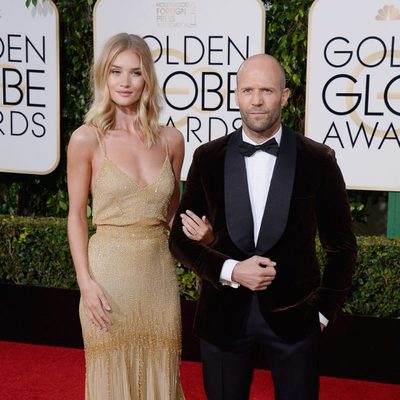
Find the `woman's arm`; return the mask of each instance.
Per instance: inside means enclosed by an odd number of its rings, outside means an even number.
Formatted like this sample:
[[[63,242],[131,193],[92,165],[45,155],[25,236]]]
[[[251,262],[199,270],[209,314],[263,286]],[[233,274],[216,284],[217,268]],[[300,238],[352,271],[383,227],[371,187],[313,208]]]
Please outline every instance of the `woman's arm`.
[[[180,196],[180,180],[181,172],[184,156],[184,140],[182,135],[180,131],[174,128],[168,127],[162,129],[165,131],[165,137],[168,142],[169,154],[171,163],[175,178],[175,185],[173,194],[171,198],[167,219],[168,226],[171,228],[174,217],[179,204]]]
[[[68,227],[68,236],[71,253],[76,271],[78,284],[80,288],[85,312],[90,320],[100,329],[107,329],[111,322],[104,310],[111,311],[110,307],[101,289],[90,275],[88,265],[88,236],[87,205],[90,185],[92,174],[92,163],[93,155],[97,146],[97,139],[90,127],[82,126],[72,134],[68,148],[67,157],[67,177],[69,200]]]
[[[184,142],[182,134],[174,128],[168,128],[167,135],[167,140],[169,140],[169,145],[172,161],[172,165],[175,177],[175,187],[173,195],[171,199],[168,216],[168,225],[171,228],[174,217],[180,201],[180,178],[182,165],[184,157]],[[186,236],[193,240],[202,242],[204,244],[211,244],[214,240],[213,229],[206,217],[199,218],[197,215],[189,210],[186,210],[186,214],[181,214],[180,216],[182,220],[183,230]]]

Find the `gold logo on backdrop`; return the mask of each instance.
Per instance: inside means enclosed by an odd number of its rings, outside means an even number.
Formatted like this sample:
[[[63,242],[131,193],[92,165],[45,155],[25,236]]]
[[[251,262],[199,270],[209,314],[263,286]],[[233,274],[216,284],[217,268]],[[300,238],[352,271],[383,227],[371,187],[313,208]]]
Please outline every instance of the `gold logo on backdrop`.
[[[351,118],[358,127],[362,124],[365,126],[367,133],[371,133],[376,132],[376,136],[381,137],[387,134],[387,130],[377,129],[377,125],[374,127],[370,125],[355,111],[351,113]],[[380,51],[372,54],[367,57],[364,61],[368,66],[372,63],[377,60],[382,59],[384,53]],[[353,70],[352,74],[355,78],[359,78],[362,74],[365,67],[360,64]],[[354,93],[355,82],[347,83],[346,90],[349,93]],[[389,93],[387,98],[393,100],[400,100],[400,93]],[[346,100],[346,104],[348,108],[354,107],[354,99],[347,96]],[[374,98],[381,100],[385,97],[383,92],[377,92]],[[393,50],[393,58],[400,59],[400,50]],[[397,131],[400,127],[393,128]],[[389,54],[386,54],[386,58],[389,58]]]
[[[153,59],[157,59],[162,56],[167,56],[167,54],[172,56],[180,60],[181,60],[182,64],[184,61],[184,54],[182,51],[175,49],[168,49],[163,48],[161,52],[157,52],[157,50],[152,50],[151,52]]]
[[[400,20],[400,11],[396,6],[392,5],[385,5],[384,7],[378,10],[378,13],[375,18],[378,21],[396,20]]]
[[[17,69],[14,65],[10,64],[0,64],[0,70],[3,69],[7,68],[15,70]],[[21,84],[17,87],[22,91],[23,97],[25,97],[26,93],[26,86],[25,84]],[[1,104],[1,107],[4,108],[13,108],[17,105],[15,104]],[[0,90],[4,93],[7,87],[7,84],[4,88],[4,84],[2,81],[0,84]],[[1,14],[0,17],[1,19]]]

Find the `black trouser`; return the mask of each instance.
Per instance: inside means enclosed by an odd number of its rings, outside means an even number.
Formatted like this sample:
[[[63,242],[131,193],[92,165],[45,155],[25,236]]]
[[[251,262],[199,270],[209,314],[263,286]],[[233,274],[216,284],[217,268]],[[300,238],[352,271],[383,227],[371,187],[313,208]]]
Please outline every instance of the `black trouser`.
[[[318,400],[319,381],[317,363],[317,357],[320,331],[317,325],[312,333],[297,342],[287,342],[276,335],[272,330],[261,314],[259,307],[257,296],[253,295],[245,328],[235,347],[227,351],[221,349],[216,346],[201,339],[201,349],[203,365],[204,385],[208,400],[248,400],[253,373],[254,352],[256,348],[262,350],[262,356],[267,358],[271,370],[274,386],[276,400]]]

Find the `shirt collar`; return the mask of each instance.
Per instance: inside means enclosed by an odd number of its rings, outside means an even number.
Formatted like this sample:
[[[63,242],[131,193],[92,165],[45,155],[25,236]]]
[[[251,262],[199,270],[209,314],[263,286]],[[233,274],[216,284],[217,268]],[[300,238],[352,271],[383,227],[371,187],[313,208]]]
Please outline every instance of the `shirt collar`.
[[[243,128],[242,129],[242,140],[245,142],[255,145],[260,145],[264,143],[273,138],[277,141],[279,147],[281,141],[282,133],[282,125],[280,125],[279,128],[271,137],[260,143],[257,143],[247,136]]]

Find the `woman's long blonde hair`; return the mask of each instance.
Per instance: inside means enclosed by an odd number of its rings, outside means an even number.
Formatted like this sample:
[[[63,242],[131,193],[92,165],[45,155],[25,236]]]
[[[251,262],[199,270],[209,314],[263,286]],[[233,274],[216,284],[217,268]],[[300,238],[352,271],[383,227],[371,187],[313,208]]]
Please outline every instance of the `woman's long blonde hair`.
[[[117,56],[122,52],[126,50],[131,50],[139,56],[141,67],[141,72],[145,82],[142,94],[138,102],[137,113],[135,124],[135,128],[145,137],[147,146],[149,147],[156,142],[160,127],[158,120],[160,108],[159,104],[160,92],[157,82],[154,65],[150,50],[144,39],[137,35],[125,33],[120,33],[108,39],[100,55],[92,67],[91,76],[94,94],[91,106],[85,117],[85,123],[96,127],[99,131],[103,135],[106,131],[115,127],[115,105],[110,96],[107,83],[112,64]]]

